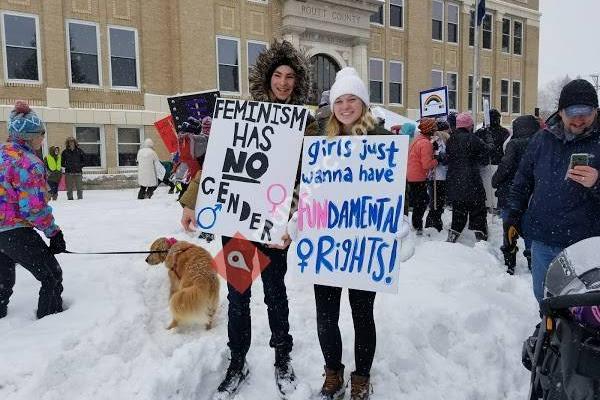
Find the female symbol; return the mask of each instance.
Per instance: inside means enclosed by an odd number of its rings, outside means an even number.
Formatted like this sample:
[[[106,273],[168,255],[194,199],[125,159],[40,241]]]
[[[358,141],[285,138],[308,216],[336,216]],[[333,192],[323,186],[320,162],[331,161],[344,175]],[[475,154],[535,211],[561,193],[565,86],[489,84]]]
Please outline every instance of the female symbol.
[[[270,213],[271,215],[275,214],[277,208],[285,202],[287,196],[287,192],[285,188],[282,184],[272,184],[267,190],[267,199],[272,206]],[[275,190],[275,196],[273,193]]]

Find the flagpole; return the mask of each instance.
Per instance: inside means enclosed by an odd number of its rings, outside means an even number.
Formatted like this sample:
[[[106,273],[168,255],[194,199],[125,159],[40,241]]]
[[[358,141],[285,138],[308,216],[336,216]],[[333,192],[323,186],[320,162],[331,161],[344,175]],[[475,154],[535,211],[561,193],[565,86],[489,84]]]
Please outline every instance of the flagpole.
[[[479,30],[480,24],[478,23],[479,19],[479,11],[478,2],[475,2],[474,39],[474,61],[473,78],[472,105],[473,105],[472,109],[474,125],[474,129],[476,129],[478,117],[478,104],[479,78],[479,51],[480,47],[479,38]]]

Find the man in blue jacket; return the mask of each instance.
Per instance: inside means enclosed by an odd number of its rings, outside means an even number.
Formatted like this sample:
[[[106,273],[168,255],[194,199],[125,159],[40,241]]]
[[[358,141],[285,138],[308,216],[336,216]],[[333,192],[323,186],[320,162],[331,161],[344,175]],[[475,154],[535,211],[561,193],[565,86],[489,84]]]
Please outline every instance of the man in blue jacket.
[[[543,284],[548,265],[558,253],[568,246],[587,238],[600,235],[600,185],[598,179],[598,170],[600,166],[600,125],[598,121],[598,97],[596,91],[589,81],[577,78],[564,86],[560,95],[557,122],[538,132],[530,142],[521,162],[508,198],[508,206],[509,210],[507,223],[519,231],[522,221],[525,228],[525,236],[532,240],[532,269],[534,294],[539,303],[543,298]],[[570,166],[571,154],[588,154],[589,165]]]

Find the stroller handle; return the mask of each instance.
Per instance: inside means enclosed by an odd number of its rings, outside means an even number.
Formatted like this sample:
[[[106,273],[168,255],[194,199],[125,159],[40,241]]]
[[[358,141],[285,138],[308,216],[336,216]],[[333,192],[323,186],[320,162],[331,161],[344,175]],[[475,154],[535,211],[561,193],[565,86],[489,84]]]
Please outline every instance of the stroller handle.
[[[600,291],[594,291],[583,294],[578,294],[550,297],[543,300],[540,306],[541,310],[544,315],[547,315],[552,312],[566,309],[571,307],[586,306],[596,306],[600,305]]]

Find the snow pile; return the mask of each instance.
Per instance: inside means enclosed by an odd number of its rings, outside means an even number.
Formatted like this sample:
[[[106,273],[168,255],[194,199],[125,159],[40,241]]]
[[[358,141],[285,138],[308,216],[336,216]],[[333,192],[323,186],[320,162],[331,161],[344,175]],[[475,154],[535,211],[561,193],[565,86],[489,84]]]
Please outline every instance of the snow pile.
[[[17,282],[7,318],[0,320],[0,398],[8,400],[209,399],[228,365],[226,287],[222,284],[221,305],[213,330],[189,328],[175,332],[165,330],[169,322],[167,273],[163,266],[147,266],[144,255],[59,255],[64,275],[66,312],[37,321],[34,316],[39,284],[26,270],[17,267]],[[521,257],[515,277],[507,276],[500,260],[500,222],[490,220],[492,242],[475,244],[471,234],[466,233],[459,244],[447,244],[443,233],[417,239],[416,255],[400,268],[400,295],[378,295],[375,308],[378,333],[377,351],[372,371],[373,399],[435,399],[458,400],[525,398],[528,388],[528,372],[520,365],[521,345],[537,321],[537,311],[531,288],[531,278]],[[84,201],[66,201],[62,192],[54,207],[58,222],[64,230],[68,248],[73,251],[145,250],[156,237],[167,236],[190,240],[179,226],[181,208],[162,187],[151,200],[136,200],[136,190],[108,191],[86,191]],[[287,279],[292,334],[295,342],[293,361],[300,385],[291,400],[307,400],[320,389],[323,360],[317,338],[313,293],[310,285],[293,281],[289,273]],[[268,346],[270,334],[260,279],[252,288],[253,343],[248,358],[252,374],[237,398],[241,400],[277,399],[273,376],[273,352]],[[353,330],[347,295],[343,295],[340,323],[344,344],[344,360],[347,378],[353,369]],[[221,249],[214,241],[208,248],[214,253]]]

